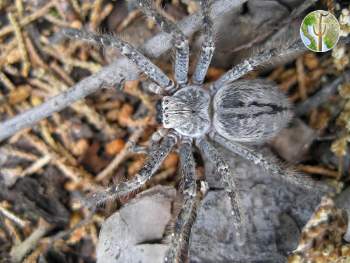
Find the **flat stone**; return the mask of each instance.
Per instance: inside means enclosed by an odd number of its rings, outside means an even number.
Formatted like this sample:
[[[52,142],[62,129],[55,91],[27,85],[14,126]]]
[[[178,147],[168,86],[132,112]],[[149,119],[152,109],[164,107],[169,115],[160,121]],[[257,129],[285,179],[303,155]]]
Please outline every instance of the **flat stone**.
[[[241,158],[216,145],[228,162],[232,173],[237,179],[241,204],[245,211],[244,218],[245,242],[242,246],[237,241],[232,216],[232,211],[229,199],[212,164],[204,159],[206,176],[209,186],[209,190],[200,204],[195,222],[191,232],[189,248],[190,263],[259,262],[270,263],[286,262],[287,255],[297,247],[300,230],[306,223],[321,200],[321,194],[316,190],[308,192],[300,187],[286,183],[283,179],[286,174],[281,174],[279,178],[270,174],[252,163]],[[171,217],[171,206],[175,196],[176,190],[170,187],[158,186],[142,193],[105,221],[102,227],[97,252],[98,262],[104,263],[135,262],[162,262],[167,246],[161,242],[167,225]],[[270,155],[269,151],[263,152]]]
[[[289,163],[297,163],[303,160],[311,145],[317,137],[317,133],[302,121],[298,119],[294,119],[288,127],[284,129],[271,141],[271,145],[276,152],[285,160]]]
[[[99,242],[97,248],[97,263],[111,263],[126,262],[130,263],[149,262],[162,262],[164,256],[168,245],[160,244],[167,225],[171,218],[171,206],[176,194],[175,188],[164,186],[157,186],[140,194],[117,212],[112,215],[103,223],[99,236]]]
[[[211,164],[206,161],[206,177],[211,189],[204,198],[199,209],[196,221],[192,229],[190,241],[190,262],[196,263],[217,262],[262,262],[267,263],[286,262],[286,255],[297,247],[300,231],[322,199],[316,188],[314,192],[305,192],[304,189],[285,183],[281,174],[281,179],[270,176],[267,172],[248,161],[241,159],[218,146],[230,165],[232,173],[236,178],[239,184],[241,204],[245,210],[244,225],[246,242],[241,246],[237,243],[231,212],[232,211],[229,199],[218,180],[215,170]]]

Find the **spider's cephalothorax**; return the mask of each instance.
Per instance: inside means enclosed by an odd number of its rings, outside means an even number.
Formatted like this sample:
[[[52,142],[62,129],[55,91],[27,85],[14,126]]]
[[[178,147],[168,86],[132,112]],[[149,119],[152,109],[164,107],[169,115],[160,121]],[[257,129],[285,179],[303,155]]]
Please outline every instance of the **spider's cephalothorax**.
[[[231,201],[232,211],[232,222],[236,229],[238,240],[244,243],[244,209],[240,203],[240,194],[235,176],[231,173],[225,157],[217,149],[214,143],[221,145],[230,151],[259,165],[279,180],[283,179],[287,182],[313,191],[322,187],[306,176],[282,168],[272,159],[264,156],[243,143],[261,143],[272,137],[287,124],[291,117],[290,106],[285,96],[271,83],[261,80],[236,80],[257,66],[269,61],[273,55],[282,56],[299,49],[303,46],[299,41],[282,50],[265,51],[238,64],[213,83],[203,84],[214,50],[214,35],[212,23],[209,14],[209,0],[200,0],[203,19],[204,37],[199,56],[191,80],[188,80],[189,58],[189,47],[187,38],[177,26],[157,12],[150,0],[137,0],[145,13],[155,19],[163,31],[171,35],[175,50],[174,81],[133,46],[111,35],[99,35],[72,29],[65,30],[65,34],[70,37],[116,48],[153,81],[147,86],[148,90],[162,97],[157,106],[159,120],[163,127],[159,128],[152,137],[147,159],[143,167],[132,179],[110,187],[104,191],[93,194],[91,201],[98,204],[111,198],[124,196],[139,188],[153,176],[169,153],[175,148],[179,148],[180,163],[182,180],[183,206],[177,218],[169,249],[165,257],[165,262],[180,262],[186,254],[190,231],[195,217],[198,200],[196,178],[196,166],[193,155],[193,148],[197,147],[204,159],[213,163]]]
[[[172,128],[180,134],[185,136],[194,137],[199,137],[207,133],[211,125],[210,106],[210,96],[208,92],[199,86],[189,86],[179,90],[171,96],[165,96],[162,101],[162,117],[164,128]]]

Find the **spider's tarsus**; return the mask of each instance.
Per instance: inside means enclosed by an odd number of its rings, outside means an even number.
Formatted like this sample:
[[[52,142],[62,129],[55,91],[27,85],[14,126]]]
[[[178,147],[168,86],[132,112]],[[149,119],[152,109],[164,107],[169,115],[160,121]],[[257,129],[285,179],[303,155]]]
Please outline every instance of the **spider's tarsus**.
[[[180,85],[187,83],[188,76],[189,60],[189,44],[187,38],[183,32],[177,27],[177,25],[159,13],[159,12],[152,4],[149,0],[137,0],[143,12],[148,16],[154,19],[163,31],[171,35],[173,40],[174,45],[176,50],[175,59],[174,69],[175,77],[176,82]]]
[[[192,82],[199,85],[203,83],[211,61],[215,50],[215,45],[214,41],[215,37],[213,29],[213,23],[209,15],[210,6],[209,5],[209,0],[200,0],[202,12],[204,27],[204,40],[202,45],[201,50],[192,78]]]

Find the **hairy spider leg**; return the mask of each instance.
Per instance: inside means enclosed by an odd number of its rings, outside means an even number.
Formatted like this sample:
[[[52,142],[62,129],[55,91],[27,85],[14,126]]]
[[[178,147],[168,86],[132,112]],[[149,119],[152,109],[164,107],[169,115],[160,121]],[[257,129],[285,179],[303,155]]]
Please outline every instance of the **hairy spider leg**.
[[[251,71],[257,67],[269,62],[273,57],[280,57],[287,56],[301,50],[305,49],[303,44],[301,40],[299,39],[289,46],[288,48],[270,49],[263,51],[254,56],[251,57],[236,65],[230,70],[228,71],[212,84],[210,88],[210,92],[213,96],[221,87],[225,86],[224,84],[232,82],[238,79],[244,75]]]
[[[188,246],[191,229],[196,216],[197,206],[199,201],[197,197],[197,192],[195,168],[195,163],[192,151],[192,140],[188,138],[184,138],[180,145],[179,152],[180,157],[181,173],[183,180],[183,186],[182,190],[183,194],[183,204],[175,223],[174,233],[172,233],[171,238],[170,246],[164,259],[165,263],[174,262],[184,262],[186,256],[188,252]]]
[[[135,143],[137,142],[132,142],[131,144],[130,151],[134,153],[141,154],[148,154],[152,152],[152,150],[157,148],[158,146],[159,148],[159,143],[164,136],[168,133],[169,129],[163,128],[158,128],[152,135],[149,141],[149,142],[148,146],[140,146]]]
[[[195,70],[192,76],[192,83],[199,85],[203,84],[206,75],[214,53],[215,47],[215,39],[213,27],[213,23],[210,17],[209,12],[210,11],[209,0],[200,0],[201,7],[203,19],[204,37],[200,53],[198,60],[196,64]]]
[[[232,141],[228,140],[217,133],[215,133],[210,136],[214,141],[218,143],[225,148],[234,153],[248,160],[261,167],[267,171],[271,172],[269,174],[296,186],[301,187],[310,191],[314,191],[318,190],[324,192],[329,192],[330,188],[323,184],[319,184],[309,176],[298,172],[293,170],[286,167],[282,167],[278,162],[278,161],[273,158],[264,157],[262,154],[252,149],[245,145]]]
[[[149,156],[145,162],[144,166],[141,169],[132,179],[112,186],[103,191],[92,194],[89,201],[93,205],[97,205],[101,204],[110,199],[122,197],[138,189],[146,183],[155,173],[159,168],[174,146],[177,141],[177,136],[173,133],[169,132],[163,139],[160,144],[158,148],[153,149],[149,152]]]
[[[177,27],[177,25],[159,13],[159,12],[154,6],[150,0],[137,0],[143,12],[148,16],[154,19],[159,26],[160,26],[161,30],[171,35],[176,51],[175,57],[174,72],[174,77],[177,83],[181,85],[182,84],[186,84],[188,80],[189,56],[189,45],[188,40],[184,33]]]
[[[109,35],[100,35],[76,29],[67,28],[62,31],[67,37],[84,41],[90,43],[100,45],[107,47],[112,47],[117,49],[126,57],[136,64],[137,67],[143,72],[152,80],[158,84],[162,88],[174,86],[172,82],[164,72],[141,53],[134,47],[128,43],[119,39],[115,36]]]
[[[238,184],[233,174],[231,174],[229,166],[224,158],[214,146],[209,142],[207,138],[203,137],[196,140],[196,144],[200,151],[203,156],[215,165],[216,170],[221,177],[225,189],[230,199],[232,210],[233,221],[236,231],[237,242],[242,245],[246,242],[245,229],[244,211],[240,202],[241,198],[239,196],[239,189]]]

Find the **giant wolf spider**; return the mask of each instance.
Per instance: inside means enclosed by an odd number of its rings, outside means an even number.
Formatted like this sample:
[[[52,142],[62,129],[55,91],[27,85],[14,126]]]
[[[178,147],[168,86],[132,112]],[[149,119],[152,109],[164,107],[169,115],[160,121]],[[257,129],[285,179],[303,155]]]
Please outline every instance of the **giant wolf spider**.
[[[242,243],[244,242],[244,209],[240,204],[240,196],[235,177],[231,173],[225,157],[214,147],[214,141],[234,153],[249,160],[267,170],[270,174],[287,182],[311,190],[315,188],[316,183],[310,178],[281,167],[276,161],[257,152],[248,146],[248,144],[261,144],[278,133],[288,123],[292,116],[291,107],[285,95],[280,92],[275,85],[264,80],[236,80],[256,67],[270,61],[272,57],[282,55],[302,48],[299,40],[286,49],[263,52],[234,67],[213,83],[204,84],[204,80],[215,49],[213,26],[209,13],[210,9],[209,0],[200,0],[203,23],[204,38],[192,77],[188,80],[189,62],[189,43],[183,32],[173,23],[161,15],[149,0],[137,0],[143,12],[154,19],[163,31],[171,35],[175,51],[174,81],[133,46],[114,36],[100,35],[73,29],[66,29],[65,33],[68,37],[108,47],[115,47],[153,81],[148,86],[149,91],[161,97],[160,106],[157,113],[162,126],[153,134],[146,162],[137,175],[130,180],[110,187],[104,191],[95,193],[91,197],[91,201],[97,205],[111,198],[123,197],[144,185],[155,173],[167,156],[175,147],[179,148],[182,181],[183,205],[177,218],[169,249],[165,257],[164,262],[176,262],[181,260],[188,244],[190,231],[196,211],[197,187],[193,147],[197,147],[201,155],[214,164],[231,201],[232,209],[232,221],[236,229],[237,236]]]

